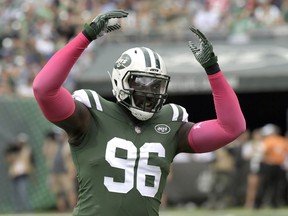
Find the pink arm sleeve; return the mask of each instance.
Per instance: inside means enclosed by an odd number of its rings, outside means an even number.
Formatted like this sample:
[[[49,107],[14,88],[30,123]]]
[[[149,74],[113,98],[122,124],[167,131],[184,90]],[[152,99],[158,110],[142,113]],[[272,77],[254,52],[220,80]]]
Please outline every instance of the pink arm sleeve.
[[[44,115],[48,120],[56,122],[63,120],[67,118],[72,115],[75,109],[75,104],[73,99],[71,95],[62,85],[67,77],[71,69],[80,56],[90,43],[90,42],[81,32],[72,40],[65,46],[53,55],[51,58],[43,68],[37,75],[33,82],[33,87],[34,95]]]
[[[192,127],[188,135],[189,144],[196,153],[210,152],[222,147],[235,139],[242,133],[246,130],[246,123],[239,104],[237,97],[235,93],[226,80],[221,70],[220,72],[208,76],[208,77],[212,90],[214,101],[216,111],[217,119],[209,120],[197,123]]]

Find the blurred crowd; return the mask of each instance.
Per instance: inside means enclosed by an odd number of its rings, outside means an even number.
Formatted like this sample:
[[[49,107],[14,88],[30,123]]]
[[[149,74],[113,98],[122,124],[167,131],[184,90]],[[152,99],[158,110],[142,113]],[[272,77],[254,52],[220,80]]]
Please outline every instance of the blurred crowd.
[[[189,33],[188,26],[193,24],[208,34],[218,34],[226,36],[232,42],[242,42],[259,31],[263,34],[262,30],[269,33],[273,32],[277,35],[287,34],[288,24],[288,0],[179,0],[175,1],[171,0],[162,1],[158,0],[151,1],[137,0],[85,0],[81,1],[71,0],[47,0],[43,1],[29,0],[25,1],[17,0],[1,0],[0,5],[0,80],[0,96],[6,96],[15,95],[23,97],[29,97],[33,96],[31,85],[34,78],[41,68],[54,52],[60,48],[76,34],[81,31],[84,23],[89,22],[98,14],[109,10],[121,8],[129,11],[129,17],[123,21],[121,33],[117,33],[93,43],[90,49],[86,50],[84,56],[77,63],[65,84],[68,89],[74,90],[77,79],[77,71],[83,72],[96,55],[94,46],[99,46],[107,41],[120,40],[178,40],[187,37]]]
[[[208,161],[209,170],[211,171],[210,182],[207,199],[202,206],[209,209],[220,209],[234,207],[244,207],[250,209],[257,209],[265,207],[276,208],[288,207],[288,138],[277,125],[269,123],[259,128],[252,130],[248,130],[234,141],[226,146],[211,153]]]
[[[171,167],[170,178],[166,187],[165,194],[165,198],[162,202],[162,207],[181,206],[187,207],[191,206],[195,206],[207,209],[221,209],[242,207],[256,210],[262,208],[287,208],[288,204],[288,136],[275,124],[269,123],[252,130],[247,130],[235,140],[224,147],[212,152],[201,154],[181,154],[177,155]],[[177,190],[175,186],[179,187],[181,180],[180,176],[186,180],[182,184],[183,190]],[[188,177],[193,180],[191,186],[191,181],[185,186]]]

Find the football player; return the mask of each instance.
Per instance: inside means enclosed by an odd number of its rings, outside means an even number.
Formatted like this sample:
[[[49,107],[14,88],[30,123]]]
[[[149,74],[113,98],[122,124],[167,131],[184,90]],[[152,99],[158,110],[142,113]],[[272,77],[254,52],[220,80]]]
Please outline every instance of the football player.
[[[62,86],[65,80],[74,64],[90,43],[105,34],[120,28],[120,24],[108,21],[113,18],[126,18],[128,13],[121,10],[116,10],[98,15],[90,24],[85,24],[82,32],[56,53],[46,64],[36,77],[33,84],[34,95],[44,115],[49,121],[62,128],[67,132],[73,159],[77,172],[77,177],[79,184],[79,193],[78,202],[72,215],[103,216],[154,216],[159,215],[160,201],[169,171],[170,164],[178,153],[199,153],[213,151],[229,143],[245,131],[245,120],[241,111],[236,95],[227,82],[217,63],[217,58],[214,54],[212,45],[198,29],[191,26],[190,30],[198,37],[200,43],[199,48],[190,41],[189,46],[198,62],[202,65],[208,76],[213,95],[217,118],[197,123],[188,122],[188,114],[184,107],[172,103],[164,105],[167,95],[167,90],[170,78],[167,74],[164,61],[158,53],[149,48],[143,47],[135,47],[124,52],[115,63],[111,76],[114,95],[118,102],[108,101],[92,90],[86,89],[77,90],[72,95]]]

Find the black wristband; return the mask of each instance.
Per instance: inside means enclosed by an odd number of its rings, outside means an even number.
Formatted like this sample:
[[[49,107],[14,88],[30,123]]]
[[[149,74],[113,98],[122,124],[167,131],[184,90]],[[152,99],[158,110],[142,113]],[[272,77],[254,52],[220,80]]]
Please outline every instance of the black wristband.
[[[220,68],[218,63],[215,64],[206,68],[205,69],[205,70],[208,75],[211,75],[216,73],[220,71]]]
[[[90,41],[94,41],[93,40],[89,35],[87,32],[88,31],[83,30],[82,32],[86,38]]]
[[[90,24],[85,23],[84,26],[84,28],[82,32],[86,37],[89,41],[92,41],[96,39],[97,37],[96,33],[92,26],[90,26],[94,23]]]

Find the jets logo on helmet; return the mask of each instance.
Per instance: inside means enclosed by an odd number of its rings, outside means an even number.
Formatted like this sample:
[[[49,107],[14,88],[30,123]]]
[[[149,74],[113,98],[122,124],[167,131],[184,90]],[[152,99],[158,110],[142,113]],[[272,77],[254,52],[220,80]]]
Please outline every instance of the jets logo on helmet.
[[[131,63],[131,59],[129,55],[125,54],[123,54],[115,63],[114,68],[118,69],[122,69],[129,66]]]
[[[149,48],[143,47],[135,47],[124,52],[115,63],[111,76],[113,89],[112,91],[118,102],[120,103],[130,110],[133,115],[140,120],[146,120],[152,117],[154,113],[159,111],[162,107],[167,97],[167,90],[170,78],[167,74],[165,63],[160,55]]]

